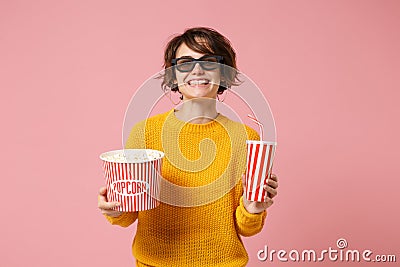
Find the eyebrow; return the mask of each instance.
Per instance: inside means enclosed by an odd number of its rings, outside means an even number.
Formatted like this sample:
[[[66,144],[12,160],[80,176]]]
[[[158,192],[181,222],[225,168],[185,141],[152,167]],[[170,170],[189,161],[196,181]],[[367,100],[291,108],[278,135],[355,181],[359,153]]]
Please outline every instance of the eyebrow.
[[[191,56],[182,56],[180,57],[178,58],[184,58],[195,59]],[[206,54],[198,58],[201,58],[207,56],[213,56],[209,54]]]

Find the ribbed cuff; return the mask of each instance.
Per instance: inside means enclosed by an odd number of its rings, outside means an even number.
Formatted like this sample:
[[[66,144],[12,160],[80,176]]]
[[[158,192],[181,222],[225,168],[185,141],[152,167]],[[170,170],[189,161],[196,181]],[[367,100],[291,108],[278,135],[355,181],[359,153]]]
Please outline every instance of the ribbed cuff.
[[[236,212],[238,222],[244,225],[258,225],[263,222],[267,214],[267,212],[266,210],[260,213],[254,214],[248,212],[245,208],[243,202],[243,195],[240,199],[240,204]]]
[[[112,217],[107,215],[104,215],[109,222],[113,225],[116,225],[125,226],[125,227],[130,225],[129,220],[129,215],[131,215],[127,212],[125,212],[120,215],[121,216],[116,217]]]

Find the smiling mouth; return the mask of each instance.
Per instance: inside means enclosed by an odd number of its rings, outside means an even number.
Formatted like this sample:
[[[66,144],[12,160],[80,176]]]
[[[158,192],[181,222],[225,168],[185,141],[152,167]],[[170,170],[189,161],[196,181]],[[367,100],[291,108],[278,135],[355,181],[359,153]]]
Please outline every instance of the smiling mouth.
[[[193,79],[191,80],[190,80],[186,83],[189,84],[191,86],[207,85],[210,84],[210,80],[206,79]]]

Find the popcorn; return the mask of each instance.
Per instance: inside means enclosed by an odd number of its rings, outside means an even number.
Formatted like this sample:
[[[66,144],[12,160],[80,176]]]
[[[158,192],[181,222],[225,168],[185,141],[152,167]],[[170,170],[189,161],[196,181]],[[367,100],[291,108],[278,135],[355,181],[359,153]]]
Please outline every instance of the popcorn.
[[[107,161],[111,162],[124,163],[142,163],[150,161],[156,160],[163,157],[162,153],[158,151],[146,149],[137,149],[133,150],[130,149],[126,150],[122,150],[112,151],[105,153],[101,154],[101,159]]]

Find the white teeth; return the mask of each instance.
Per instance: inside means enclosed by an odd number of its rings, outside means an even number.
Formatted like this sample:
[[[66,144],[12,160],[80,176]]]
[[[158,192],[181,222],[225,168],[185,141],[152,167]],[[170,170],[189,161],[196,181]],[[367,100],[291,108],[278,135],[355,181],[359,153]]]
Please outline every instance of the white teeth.
[[[190,85],[194,85],[207,84],[209,83],[209,80],[203,79],[199,80],[191,80],[188,82]]]

